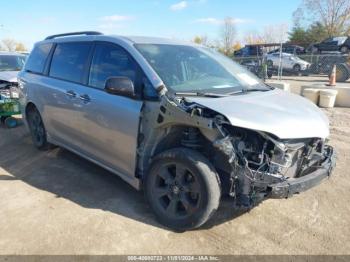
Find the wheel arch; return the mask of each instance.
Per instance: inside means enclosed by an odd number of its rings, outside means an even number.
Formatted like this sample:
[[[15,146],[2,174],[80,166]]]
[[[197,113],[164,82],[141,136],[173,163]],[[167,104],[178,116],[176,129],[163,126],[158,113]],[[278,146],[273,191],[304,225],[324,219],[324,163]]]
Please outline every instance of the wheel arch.
[[[36,110],[40,111],[39,110],[37,106],[34,102],[30,101],[24,106],[22,113],[22,116],[24,121],[28,128],[29,128],[28,125],[28,115],[31,110]]]
[[[189,128],[193,128],[198,131],[199,136],[204,138],[201,142],[204,141],[205,145],[209,146],[213,146],[209,140],[205,139],[200,129],[189,125],[181,124],[176,124],[159,129],[151,135],[144,146],[143,153],[139,157],[139,171],[141,171],[140,176],[143,180],[146,175],[149,169],[153,162],[155,157],[165,151],[176,148],[182,147],[187,148],[182,144],[185,130]]]
[[[156,145],[152,151],[151,156],[152,158],[158,154],[167,150],[175,148],[182,147],[191,149],[191,147],[184,145],[183,144],[184,132],[190,128],[195,131],[198,132],[198,136],[201,138],[200,142],[202,146],[214,147],[213,146],[213,145],[205,136],[200,128],[191,126],[192,125],[172,125],[169,129],[169,131],[158,141],[157,141]]]
[[[25,116],[27,119],[28,113],[31,112],[29,111],[34,109],[38,110],[37,106],[32,102],[28,102],[25,107]]]
[[[215,133],[205,133],[205,131],[200,128],[187,125],[174,125],[168,128],[171,128],[164,136],[157,141],[151,152],[148,153],[149,158],[144,156],[142,180],[146,178],[148,172],[158,155],[162,154],[162,153],[173,149],[182,148],[185,150],[193,150],[197,152],[203,156],[214,167],[219,175],[220,185],[226,185],[229,178],[229,173],[227,173],[225,168],[217,169],[221,164],[217,161],[222,161],[225,157],[214,146],[213,141],[215,140],[214,137],[210,137],[211,135],[215,136]],[[188,128],[194,129],[198,134],[198,143],[199,147],[197,148],[187,145],[184,134]],[[229,189],[223,187],[221,191],[225,192]]]
[[[158,141],[157,142],[153,150],[152,151],[151,156],[152,158],[159,154],[160,153],[170,149],[175,148],[181,146],[181,140],[183,133],[183,131],[188,127],[184,125],[174,125],[170,127],[168,132]]]

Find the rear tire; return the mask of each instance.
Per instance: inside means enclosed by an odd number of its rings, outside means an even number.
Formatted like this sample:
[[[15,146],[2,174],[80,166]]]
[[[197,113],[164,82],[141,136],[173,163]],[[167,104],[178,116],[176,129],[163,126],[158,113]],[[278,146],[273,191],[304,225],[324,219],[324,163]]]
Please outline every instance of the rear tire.
[[[343,46],[340,48],[340,52],[343,53],[348,53],[349,52],[349,48],[347,46]]]
[[[346,82],[350,77],[350,69],[347,64],[337,64],[336,67],[336,82]],[[330,71],[329,74],[329,78],[331,74],[331,72]]]
[[[27,114],[27,120],[31,135],[34,146],[41,150],[45,150],[49,149],[50,145],[47,141],[46,130],[43,122],[39,112],[36,108],[31,108],[29,112]]]
[[[155,157],[145,180],[145,191],[146,197],[159,222],[167,227],[178,231],[182,231],[197,228],[207,222],[218,208],[221,196],[221,192],[219,178],[214,168],[206,158],[196,151],[184,148],[175,148],[162,153]]]

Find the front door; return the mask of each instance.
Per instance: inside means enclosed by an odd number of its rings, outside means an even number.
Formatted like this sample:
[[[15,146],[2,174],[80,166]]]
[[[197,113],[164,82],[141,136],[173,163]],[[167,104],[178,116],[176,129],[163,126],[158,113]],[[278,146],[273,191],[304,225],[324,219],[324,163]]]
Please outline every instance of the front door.
[[[114,76],[122,76],[130,78],[137,87],[138,71],[138,67],[134,61],[125,50],[116,45],[108,43],[96,43],[89,73],[88,86],[85,87],[83,92],[79,93],[81,108],[83,113],[79,120],[79,126],[81,126],[80,139],[84,145],[84,149],[92,158],[124,175],[135,176],[137,142],[138,136],[140,115],[142,104],[142,100],[128,98],[110,94],[104,91],[105,83],[108,78]]]

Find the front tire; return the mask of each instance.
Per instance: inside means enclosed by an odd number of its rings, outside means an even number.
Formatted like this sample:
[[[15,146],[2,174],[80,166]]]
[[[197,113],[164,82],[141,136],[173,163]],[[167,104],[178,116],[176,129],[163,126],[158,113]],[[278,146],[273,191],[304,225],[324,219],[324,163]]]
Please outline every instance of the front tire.
[[[50,144],[47,142],[46,131],[45,127],[39,112],[36,108],[31,108],[27,115],[27,118],[28,124],[30,131],[31,135],[34,146],[41,150],[45,150],[49,148]]]
[[[267,63],[268,68],[273,68],[273,61],[272,60],[268,60]]]
[[[293,70],[295,74],[299,75],[301,71],[301,66],[298,64],[297,64],[293,66]]]
[[[219,178],[214,168],[206,158],[196,151],[183,148],[177,148],[162,153],[155,157],[145,180],[145,189],[146,197],[159,222],[164,225],[174,230],[181,231],[197,228],[204,224],[215,212],[218,208],[221,196],[221,192]]]

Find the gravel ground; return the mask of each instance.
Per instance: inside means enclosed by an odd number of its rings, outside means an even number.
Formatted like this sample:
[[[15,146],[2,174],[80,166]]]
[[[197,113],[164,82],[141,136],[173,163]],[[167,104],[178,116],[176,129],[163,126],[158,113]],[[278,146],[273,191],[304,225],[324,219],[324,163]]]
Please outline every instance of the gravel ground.
[[[65,150],[59,148],[46,152],[42,152],[35,150],[23,125],[11,131],[0,127],[0,254],[204,254],[350,254],[350,182],[349,178],[350,148],[350,109],[337,108],[326,111],[331,121],[331,136],[330,143],[335,147],[338,154],[338,164],[332,177],[315,188],[286,200],[267,200],[248,213],[238,214],[232,210],[230,202],[224,200],[216,216],[204,228],[179,234],[169,231],[157,223],[141,193],[134,190],[119,178],[79,157]]]

